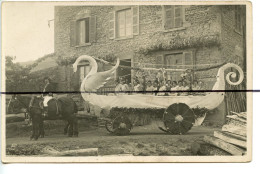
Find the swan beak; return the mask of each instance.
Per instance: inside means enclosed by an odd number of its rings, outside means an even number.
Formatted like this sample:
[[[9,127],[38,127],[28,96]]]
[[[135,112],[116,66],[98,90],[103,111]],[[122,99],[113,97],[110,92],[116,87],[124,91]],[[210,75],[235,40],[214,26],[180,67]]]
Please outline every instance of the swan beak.
[[[77,65],[75,64],[73,64],[73,72],[77,72]]]

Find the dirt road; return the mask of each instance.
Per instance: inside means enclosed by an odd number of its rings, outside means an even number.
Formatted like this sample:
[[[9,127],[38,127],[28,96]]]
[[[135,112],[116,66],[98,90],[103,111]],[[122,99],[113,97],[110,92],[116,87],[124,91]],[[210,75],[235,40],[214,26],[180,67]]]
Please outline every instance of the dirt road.
[[[75,137],[71,138],[67,137],[61,133],[56,134],[47,136],[36,141],[30,141],[28,137],[23,137],[7,138],[6,142],[7,146],[7,155],[35,155],[39,156],[43,155],[42,150],[44,147],[49,146],[59,151],[79,149],[88,148],[98,148],[99,155],[131,154],[141,156],[145,156],[150,155],[154,156],[161,155],[171,155],[175,156],[182,155],[194,155],[192,153],[191,146],[196,143],[201,143],[204,135],[210,135],[218,128],[202,127],[194,127],[185,135],[173,135],[167,134],[161,131],[157,127],[150,125],[144,126],[136,127],[132,130],[130,135],[126,136],[115,136],[110,134],[103,128],[97,128],[97,129],[80,132],[79,137]]]

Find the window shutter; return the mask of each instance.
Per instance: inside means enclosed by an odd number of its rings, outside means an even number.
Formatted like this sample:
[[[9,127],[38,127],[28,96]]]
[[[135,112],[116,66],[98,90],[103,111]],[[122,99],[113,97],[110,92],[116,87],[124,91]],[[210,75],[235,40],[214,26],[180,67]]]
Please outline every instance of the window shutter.
[[[164,67],[163,64],[164,63],[163,59],[163,55],[157,55],[156,58],[156,68],[163,68]]]
[[[173,9],[173,6],[167,6],[169,5],[165,6],[164,7],[164,28],[165,30],[172,29],[173,27],[173,14],[174,16],[173,11],[174,13]]]
[[[109,14],[109,37],[110,39],[114,39],[115,37],[115,11],[111,12]]]
[[[193,64],[192,52],[184,52],[184,64],[187,65],[193,65],[194,63]],[[192,66],[187,67],[193,69],[193,66]]]
[[[132,8],[133,14],[133,35],[138,35],[139,33],[139,6],[136,6]]]
[[[174,19],[174,28],[182,27],[183,25],[183,16],[182,12],[183,14],[182,7],[180,6],[174,6],[174,15],[173,13]]]
[[[91,16],[90,18],[90,22],[89,29],[90,31],[89,30],[90,39],[90,43],[92,43],[96,41],[96,16]]]
[[[72,47],[76,46],[76,21],[74,20],[70,22],[70,46]]]

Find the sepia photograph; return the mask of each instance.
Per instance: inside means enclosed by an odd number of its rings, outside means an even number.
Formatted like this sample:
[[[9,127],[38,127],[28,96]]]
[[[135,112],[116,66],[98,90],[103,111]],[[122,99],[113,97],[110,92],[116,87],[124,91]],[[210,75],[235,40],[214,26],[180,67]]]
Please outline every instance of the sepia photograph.
[[[224,2],[202,2],[33,2],[2,2],[2,89],[1,93],[2,105],[2,163],[23,162],[188,162],[250,162],[252,158],[252,93],[247,92],[252,89],[252,5],[247,1]]]

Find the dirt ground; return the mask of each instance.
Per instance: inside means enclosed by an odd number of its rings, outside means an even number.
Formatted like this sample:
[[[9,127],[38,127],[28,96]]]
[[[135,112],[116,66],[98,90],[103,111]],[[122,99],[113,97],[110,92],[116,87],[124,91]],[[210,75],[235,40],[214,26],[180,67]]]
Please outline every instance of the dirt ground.
[[[6,140],[6,151],[7,155],[41,156],[45,154],[41,150],[47,146],[59,151],[79,149],[90,148],[98,148],[98,155],[107,155],[130,154],[136,156],[179,156],[202,155],[211,155],[217,153],[212,153],[213,149],[209,145],[203,144],[203,135],[212,135],[214,131],[219,129],[205,126],[194,127],[185,135],[175,135],[167,134],[159,130],[155,124],[150,125],[134,127],[129,136],[116,136],[109,133],[103,128],[97,128],[99,127],[81,131],[78,137],[68,137],[62,134],[61,130],[49,135],[45,136],[45,138],[41,138],[37,141],[30,141],[28,136],[19,136],[8,138]],[[201,154],[194,154],[192,147],[197,144],[203,146]],[[218,155],[229,155],[223,151],[219,151]]]

